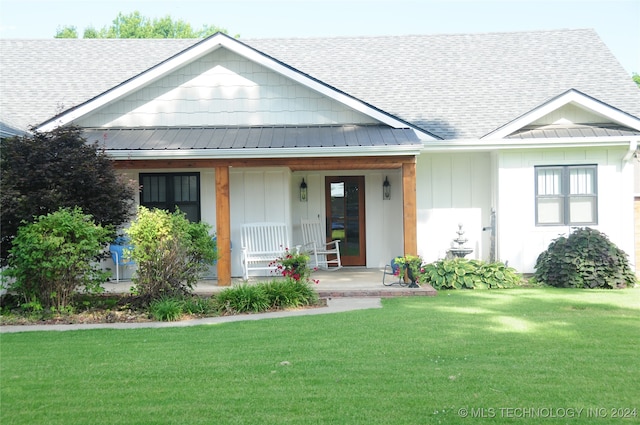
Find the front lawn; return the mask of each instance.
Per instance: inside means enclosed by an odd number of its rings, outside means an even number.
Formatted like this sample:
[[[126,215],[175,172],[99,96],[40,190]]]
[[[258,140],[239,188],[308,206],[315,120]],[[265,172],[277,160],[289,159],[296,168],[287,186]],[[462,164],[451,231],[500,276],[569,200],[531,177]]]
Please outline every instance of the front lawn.
[[[438,296],[384,299],[384,308],[345,313],[179,328],[18,333],[0,335],[0,422],[4,424],[364,424],[489,423],[548,424],[581,423],[614,424],[639,422],[640,411],[640,367],[637,360],[640,329],[640,289],[612,290],[576,290],[547,288],[486,291],[441,291]]]

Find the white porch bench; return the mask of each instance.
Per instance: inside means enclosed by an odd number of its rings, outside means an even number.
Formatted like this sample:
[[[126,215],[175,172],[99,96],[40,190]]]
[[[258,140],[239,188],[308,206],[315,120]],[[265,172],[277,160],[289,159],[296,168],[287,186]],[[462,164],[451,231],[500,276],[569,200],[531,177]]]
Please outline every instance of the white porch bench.
[[[244,280],[248,280],[250,270],[276,270],[278,265],[274,262],[277,258],[282,256],[286,249],[293,250],[290,244],[288,229],[285,223],[271,222],[260,222],[258,223],[249,223],[242,225],[241,232],[241,242],[242,256],[243,276]]]

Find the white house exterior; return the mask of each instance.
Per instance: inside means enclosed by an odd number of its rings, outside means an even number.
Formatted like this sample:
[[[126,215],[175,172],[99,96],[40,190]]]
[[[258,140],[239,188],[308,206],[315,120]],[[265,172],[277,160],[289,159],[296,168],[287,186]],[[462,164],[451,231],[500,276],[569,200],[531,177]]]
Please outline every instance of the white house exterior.
[[[536,258],[557,235],[568,233],[572,226],[589,226],[603,231],[635,261],[634,210],[634,169],[640,134],[640,92],[592,30],[470,35],[261,40],[238,41],[220,33],[204,40],[76,40],[2,41],[2,121],[46,131],[65,124],[83,127],[89,141],[99,140],[124,174],[144,186],[136,202],[155,206],[151,187],[178,197],[194,217],[216,226],[221,252],[218,275],[223,283],[242,273],[239,249],[241,224],[274,220],[289,224],[293,246],[301,242],[300,219],[319,218],[329,231],[343,230],[346,265],[380,268],[396,255],[419,253],[427,262],[445,257],[461,223],[472,258],[504,261],[522,273],[533,273]],[[52,53],[74,48],[79,62],[70,65]],[[298,189],[303,179],[308,188],[308,199],[301,202]],[[391,184],[391,200],[382,199],[383,181]],[[30,74],[28,63],[51,62]],[[561,49],[580,39],[580,48]]]

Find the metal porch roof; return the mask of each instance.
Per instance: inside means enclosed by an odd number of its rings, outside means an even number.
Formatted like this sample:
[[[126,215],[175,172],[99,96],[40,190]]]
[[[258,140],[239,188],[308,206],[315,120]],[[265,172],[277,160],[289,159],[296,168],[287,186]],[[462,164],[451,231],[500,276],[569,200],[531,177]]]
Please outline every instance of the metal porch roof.
[[[90,143],[96,141],[108,151],[135,150],[153,151],[166,150],[213,150],[230,149],[235,150],[252,149],[305,148],[327,148],[369,146],[411,146],[420,145],[420,141],[413,130],[406,128],[397,129],[386,126],[366,125],[346,125],[344,126],[316,126],[294,127],[271,126],[265,127],[223,127],[167,128],[140,128],[84,129],[84,135]]]
[[[597,137],[639,136],[640,132],[626,127],[601,124],[603,125],[572,124],[570,125],[549,125],[533,127],[526,127],[521,130],[510,135],[506,138],[513,139],[559,138]]]

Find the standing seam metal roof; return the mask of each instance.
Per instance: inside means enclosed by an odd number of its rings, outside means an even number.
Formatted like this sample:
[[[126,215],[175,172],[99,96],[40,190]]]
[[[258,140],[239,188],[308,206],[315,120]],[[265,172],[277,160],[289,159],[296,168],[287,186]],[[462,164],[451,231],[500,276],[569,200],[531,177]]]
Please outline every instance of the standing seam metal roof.
[[[331,148],[369,146],[419,146],[420,142],[414,131],[409,129],[394,129],[387,126],[366,125],[366,126],[347,125],[341,126],[274,127],[155,128],[143,128],[85,129],[84,134],[88,142],[97,142],[106,150],[169,150],[216,149],[277,148],[311,148],[316,147]],[[271,140],[278,140],[282,144],[275,146],[271,144]],[[184,142],[197,140],[197,144],[188,144]],[[278,137],[270,137],[275,132]]]

